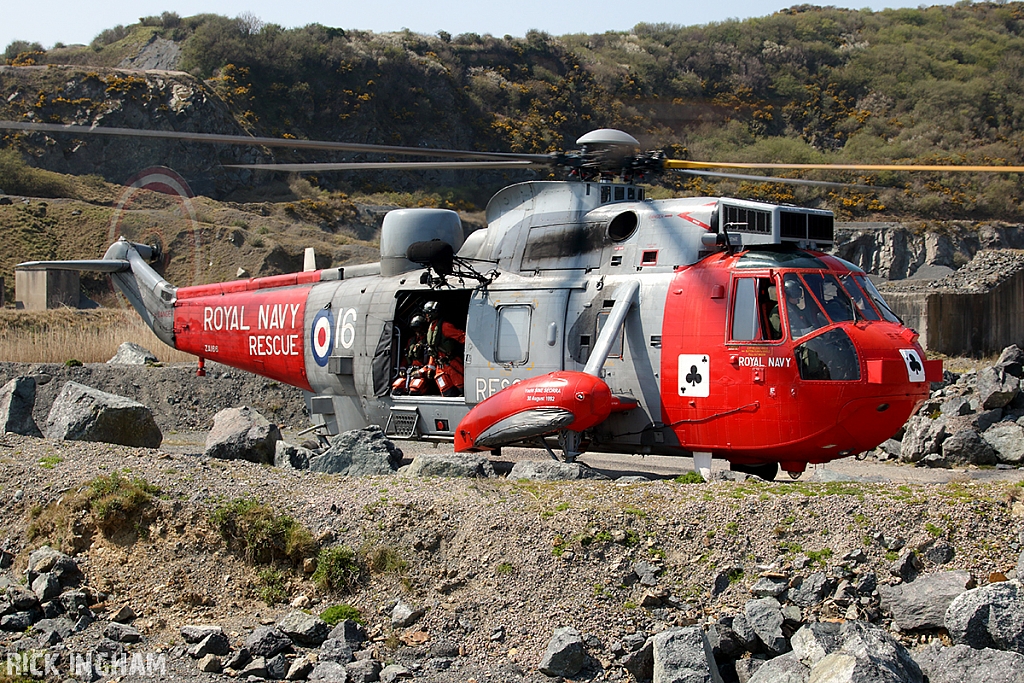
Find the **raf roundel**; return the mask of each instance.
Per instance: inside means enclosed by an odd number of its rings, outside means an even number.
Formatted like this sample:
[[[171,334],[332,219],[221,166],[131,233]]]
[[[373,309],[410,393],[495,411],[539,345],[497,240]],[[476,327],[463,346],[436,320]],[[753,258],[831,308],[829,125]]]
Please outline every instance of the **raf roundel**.
[[[321,309],[314,318],[311,328],[310,344],[315,362],[322,367],[326,366],[333,349],[334,320],[330,309]]]

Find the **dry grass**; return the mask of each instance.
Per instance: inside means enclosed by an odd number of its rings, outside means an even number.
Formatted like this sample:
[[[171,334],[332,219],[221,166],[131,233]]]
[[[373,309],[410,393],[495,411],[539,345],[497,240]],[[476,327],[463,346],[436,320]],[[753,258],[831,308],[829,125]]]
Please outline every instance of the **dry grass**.
[[[192,362],[196,357],[173,349],[163,344],[132,310],[114,309],[81,310],[67,309],[33,312],[4,309],[0,311],[0,361],[19,362],[61,363],[74,359],[84,363],[105,362],[113,356],[122,342],[131,341],[151,350],[163,362]]]

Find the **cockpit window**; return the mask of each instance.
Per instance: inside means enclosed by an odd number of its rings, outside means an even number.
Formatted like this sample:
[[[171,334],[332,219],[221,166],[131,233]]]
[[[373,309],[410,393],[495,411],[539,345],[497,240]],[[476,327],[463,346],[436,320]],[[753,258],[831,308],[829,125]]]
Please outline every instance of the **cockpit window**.
[[[833,322],[847,322],[856,320],[854,304],[833,275],[826,273],[805,273],[803,278],[823,308],[829,319]]]
[[[777,288],[773,279],[766,277],[745,277],[736,279],[731,334],[732,341],[776,341],[782,339],[782,329],[778,303]]]
[[[863,288],[875,304],[879,312],[886,321],[897,323],[902,322],[889,307],[871,281],[866,277],[862,275],[855,275],[855,279]]]
[[[784,289],[785,293],[787,318],[792,338],[796,339],[816,330],[829,324],[828,320],[822,312],[816,301],[808,293],[805,285],[796,273],[787,273],[784,277]]]
[[[853,276],[849,274],[840,275],[840,279],[846,291],[857,305],[858,314],[866,320],[876,321],[880,319],[878,314],[872,306],[864,292],[855,281]]]
[[[834,328],[799,345],[795,350],[795,356],[801,379],[806,380],[855,381],[860,379],[860,368],[858,355],[852,341],[842,328]]]

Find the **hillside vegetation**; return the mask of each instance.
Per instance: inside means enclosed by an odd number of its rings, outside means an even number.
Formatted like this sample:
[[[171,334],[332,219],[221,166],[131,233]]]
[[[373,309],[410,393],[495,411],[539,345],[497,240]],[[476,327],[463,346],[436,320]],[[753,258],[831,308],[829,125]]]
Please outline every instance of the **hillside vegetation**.
[[[979,3],[871,12],[799,5],[766,17],[698,26],[637,24],[631,31],[557,37],[531,31],[526,37],[368,32],[314,25],[287,30],[247,14],[234,19],[210,14],[184,18],[168,13],[104,31],[89,45],[48,49],[19,40],[4,53],[9,65],[75,64],[87,67],[114,67],[164,40],[177,46],[173,66],[201,78],[245,130],[267,135],[394,144],[540,152],[571,146],[579,135],[597,127],[618,127],[635,134],[645,146],[664,148],[672,155],[705,160],[1020,164],[1024,99],[1024,3]],[[882,215],[929,218],[1020,218],[1024,186],[1016,175],[847,173],[819,177],[888,186],[875,192],[791,188],[778,185],[664,178],[672,192],[737,193],[756,198],[825,205],[845,216]],[[329,187],[367,191],[453,183],[476,205],[510,175],[438,175],[426,178],[346,175],[315,180]],[[83,111],[68,105],[45,113],[49,118],[72,120]],[[14,99],[3,114],[23,114],[39,103]]]

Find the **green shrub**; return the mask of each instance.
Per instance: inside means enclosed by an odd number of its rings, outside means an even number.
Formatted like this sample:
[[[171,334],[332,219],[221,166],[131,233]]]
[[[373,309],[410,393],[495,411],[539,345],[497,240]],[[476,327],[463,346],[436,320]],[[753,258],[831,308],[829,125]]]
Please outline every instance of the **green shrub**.
[[[351,591],[358,582],[362,575],[362,570],[353,551],[348,546],[336,546],[329,548],[322,548],[317,559],[317,568],[312,577],[315,584],[323,590],[342,590]]]
[[[364,553],[367,568],[374,573],[404,574],[409,565],[397,550],[389,546],[382,545],[378,545],[373,547]]]
[[[287,597],[284,585],[284,576],[279,570],[269,567],[261,569],[258,573],[258,577],[257,592],[260,598],[269,606],[276,604],[285,602]]]
[[[365,625],[365,621],[360,611],[356,608],[347,604],[335,604],[322,611],[320,615],[320,619],[329,625],[334,626],[344,620],[350,620]]]
[[[69,196],[69,185],[66,178],[60,174],[31,167],[27,164],[15,149],[0,149],[0,189],[9,194],[37,197],[46,197],[53,198]]]
[[[690,471],[682,475],[675,477],[673,481],[679,484],[701,484],[705,483],[703,477],[697,471]]]
[[[266,564],[285,559],[296,565],[313,554],[316,544],[309,530],[289,516],[276,514],[269,506],[252,499],[237,499],[215,509],[210,518],[211,523],[218,531],[229,548],[241,553],[246,561],[253,564]]]

